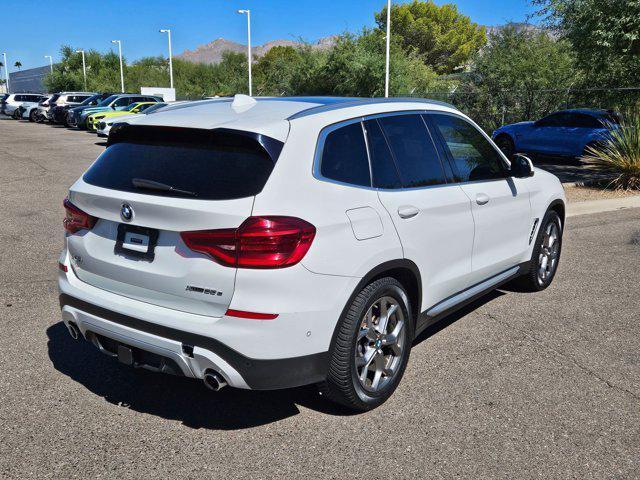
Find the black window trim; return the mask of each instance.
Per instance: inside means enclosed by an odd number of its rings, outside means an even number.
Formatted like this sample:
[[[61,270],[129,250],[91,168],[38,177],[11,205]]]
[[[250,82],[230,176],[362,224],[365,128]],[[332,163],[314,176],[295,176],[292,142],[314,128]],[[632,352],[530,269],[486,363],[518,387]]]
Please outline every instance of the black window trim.
[[[460,183],[451,178],[444,165],[444,160],[440,157],[441,153],[435,137],[440,133],[432,132],[423,115],[431,113],[451,113],[438,110],[413,110],[392,111],[355,117],[337,122],[326,126],[321,129],[316,145],[312,170],[312,175],[317,180],[353,188],[387,192],[421,190],[445,187]],[[393,116],[402,116],[412,114],[419,115],[427,131],[436,151],[446,183],[414,187],[384,188],[373,186],[373,177],[371,157],[364,121]],[[365,144],[370,175],[370,186],[365,186],[348,183],[326,177],[321,174],[322,155],[326,138],[332,131],[359,122],[361,124]],[[393,151],[389,147],[395,167],[401,182],[402,181]],[[388,143],[384,130],[380,125],[386,142]],[[447,156],[447,161],[452,162],[449,158],[445,147],[444,151]],[[464,117],[457,115],[452,115],[460,118],[464,120]],[[480,130],[487,139],[490,138]],[[451,167],[455,175],[456,170]]]
[[[461,181],[461,177],[454,160],[443,136],[435,124],[433,126],[434,133],[443,148],[448,161],[455,176],[452,183],[459,185],[482,183],[508,180],[506,179],[510,178],[509,172],[511,164],[498,147],[494,143],[492,139],[480,128],[473,122],[466,118],[460,115],[445,111],[427,111],[424,115],[436,114],[452,116],[461,120],[467,123],[480,132],[482,136],[486,139],[491,147],[497,152],[499,157],[502,161],[502,167],[506,176],[488,179]],[[429,124],[434,122],[429,117]]]

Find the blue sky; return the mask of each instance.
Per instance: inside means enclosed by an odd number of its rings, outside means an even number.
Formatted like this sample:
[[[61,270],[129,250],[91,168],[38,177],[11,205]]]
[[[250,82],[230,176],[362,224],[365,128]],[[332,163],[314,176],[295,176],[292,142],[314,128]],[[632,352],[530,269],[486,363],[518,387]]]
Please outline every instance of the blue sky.
[[[171,28],[174,55],[220,37],[246,43],[246,19],[235,12],[240,8],[247,8],[252,10],[252,43],[257,44],[276,39],[293,39],[302,38],[309,41],[348,30],[353,31],[374,24],[373,14],[386,4],[385,0],[350,0],[340,1],[294,0],[92,0],[2,0],[3,27],[0,36],[0,52],[7,51],[9,71],[14,71],[14,62],[19,60],[25,68],[47,65],[44,55],[54,55],[54,62],[59,56],[60,45],[67,44],[79,48],[107,51],[112,48],[111,39],[122,39],[123,53],[128,61],[151,55],[167,55],[167,35],[158,33],[159,28]],[[532,9],[527,0],[435,0],[438,4],[455,3],[461,12],[470,16],[473,21],[487,25],[503,24],[509,21],[524,21]]]

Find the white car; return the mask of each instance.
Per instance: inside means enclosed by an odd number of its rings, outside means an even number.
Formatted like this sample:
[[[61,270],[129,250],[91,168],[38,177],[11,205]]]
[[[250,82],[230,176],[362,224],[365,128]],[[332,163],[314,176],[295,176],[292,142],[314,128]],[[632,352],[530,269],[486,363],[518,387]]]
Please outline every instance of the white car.
[[[516,157],[512,164],[471,120],[451,106],[426,99],[254,98],[238,95],[234,99],[197,102],[154,114],[111,132],[109,146],[72,187],[65,202],[65,246],[59,259],[59,284],[62,318],[74,338],[82,337],[125,364],[202,379],[209,388],[278,389],[318,383],[324,396],[359,411],[374,408],[390,397],[404,373],[413,339],[430,324],[508,281],[533,292],[546,288],[554,278],[559,260],[565,212],[564,190],[555,176],[534,168],[526,157]]]
[[[156,112],[168,106],[169,104],[162,102],[150,106],[140,113],[134,114],[130,114],[124,113],[120,115],[113,116],[101,119],[96,124],[96,133],[98,137],[108,137],[112,126],[117,123],[129,123],[133,120],[144,117],[145,115]]]
[[[19,119],[22,115],[22,110],[19,108],[28,109],[35,106],[37,108],[38,104],[44,97],[44,95],[32,93],[21,93],[17,94],[10,94],[4,101],[1,108],[2,108],[1,113]]]

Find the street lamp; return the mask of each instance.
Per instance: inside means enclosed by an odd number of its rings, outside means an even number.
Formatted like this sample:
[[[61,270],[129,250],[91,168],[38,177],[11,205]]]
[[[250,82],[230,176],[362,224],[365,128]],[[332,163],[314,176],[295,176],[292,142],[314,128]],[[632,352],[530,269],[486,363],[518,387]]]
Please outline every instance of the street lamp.
[[[391,21],[391,0],[387,0],[387,10],[386,33],[386,54],[385,77],[385,98],[389,98],[389,81],[390,59],[390,39],[391,35],[390,31]]]
[[[10,93],[10,86],[9,81],[8,66],[6,52],[3,52],[4,61],[5,75],[6,81],[6,85],[7,93]]]
[[[252,96],[252,64],[251,41],[250,18],[250,10],[238,10],[237,13],[240,14],[247,14],[247,28],[248,44],[247,48],[248,52],[248,64],[249,86],[249,96]]]
[[[159,33],[167,33],[168,35],[169,60],[170,85],[170,88],[174,88],[173,74],[172,65],[172,53],[171,34],[171,30],[169,29],[160,29]]]
[[[83,72],[84,82],[84,90],[87,91],[87,78],[86,71],[85,54],[84,50],[80,49],[76,50],[76,53],[81,53],[82,57]]]
[[[50,55],[45,55],[44,58],[48,58],[50,63],[50,70],[52,74],[53,72],[53,67],[52,56]]]
[[[121,40],[113,40],[110,42],[114,44],[118,43],[119,54],[120,66],[121,88],[122,93],[126,92],[125,91],[124,82],[123,68],[122,51]]]

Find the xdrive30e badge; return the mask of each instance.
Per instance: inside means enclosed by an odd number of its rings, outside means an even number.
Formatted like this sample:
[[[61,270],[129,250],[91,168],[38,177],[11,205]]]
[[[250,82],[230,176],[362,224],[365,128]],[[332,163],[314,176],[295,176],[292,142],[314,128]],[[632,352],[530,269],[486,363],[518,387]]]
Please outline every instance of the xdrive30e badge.
[[[127,203],[123,203],[121,207],[120,215],[123,220],[128,222],[132,220],[134,213],[133,208]]]

